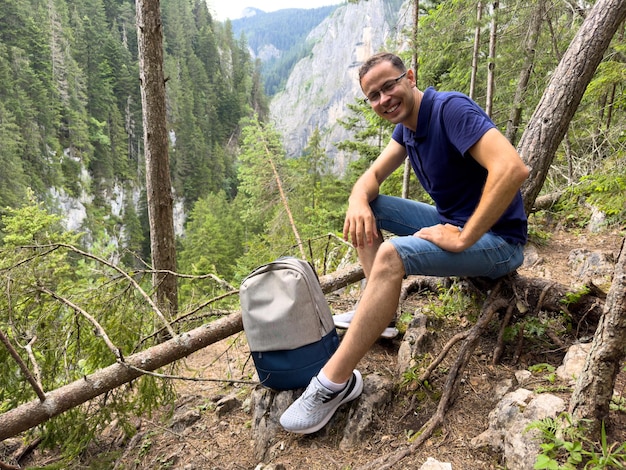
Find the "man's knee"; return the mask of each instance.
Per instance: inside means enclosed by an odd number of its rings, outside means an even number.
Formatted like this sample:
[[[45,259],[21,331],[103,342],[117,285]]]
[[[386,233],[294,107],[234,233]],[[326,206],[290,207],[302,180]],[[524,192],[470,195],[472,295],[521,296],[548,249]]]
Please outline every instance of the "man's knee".
[[[373,268],[380,274],[390,277],[397,277],[401,280],[405,274],[404,265],[399,254],[393,245],[387,241],[382,243],[377,253]]]

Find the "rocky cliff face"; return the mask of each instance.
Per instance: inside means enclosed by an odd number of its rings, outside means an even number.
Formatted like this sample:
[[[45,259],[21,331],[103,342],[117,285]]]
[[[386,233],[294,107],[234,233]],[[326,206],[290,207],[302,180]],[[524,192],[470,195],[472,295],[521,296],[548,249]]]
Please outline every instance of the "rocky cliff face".
[[[271,117],[277,129],[283,136],[283,143],[289,157],[299,157],[316,127],[320,129],[323,145],[334,162],[334,173],[342,174],[353,155],[347,155],[337,149],[336,144],[352,136],[336,121],[349,115],[347,105],[363,97],[358,81],[358,67],[371,55],[383,49],[396,52],[406,49],[408,35],[405,30],[410,27],[412,12],[409,0],[405,2],[398,8],[399,1],[387,0],[370,0],[356,4],[347,4],[337,10],[310,33],[308,39],[315,43],[311,54],[296,65],[288,80],[285,90],[274,97],[271,103]]]

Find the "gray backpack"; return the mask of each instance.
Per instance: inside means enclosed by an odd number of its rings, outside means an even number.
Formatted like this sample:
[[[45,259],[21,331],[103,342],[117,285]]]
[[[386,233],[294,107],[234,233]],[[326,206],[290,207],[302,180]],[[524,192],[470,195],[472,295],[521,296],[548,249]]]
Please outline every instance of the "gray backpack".
[[[312,266],[306,261],[292,257],[284,257],[257,268],[243,280],[240,290],[240,299],[244,329],[259,378],[262,384],[272,389],[283,390],[306,387],[313,376],[317,374],[336,349],[339,342],[329,306],[323,293],[317,276]]]

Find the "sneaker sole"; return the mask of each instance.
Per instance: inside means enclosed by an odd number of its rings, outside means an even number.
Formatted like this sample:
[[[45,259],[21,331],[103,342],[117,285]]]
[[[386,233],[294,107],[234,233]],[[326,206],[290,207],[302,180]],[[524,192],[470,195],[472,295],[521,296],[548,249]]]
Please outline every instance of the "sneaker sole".
[[[289,431],[298,434],[308,434],[316,432],[323,428],[330,420],[334,415],[336,411],[341,405],[352,401],[362,394],[363,388],[363,382],[362,377],[359,371],[355,369],[353,373],[354,380],[350,380],[347,386],[351,388],[347,392],[347,394],[337,405],[330,409],[327,415],[321,422],[314,426],[309,428],[295,431]]]
[[[341,329],[348,329],[351,323],[351,321],[354,315],[354,311],[350,311],[343,314],[334,315],[333,319],[335,327]],[[399,335],[399,330],[393,326],[389,326],[381,333],[380,337],[386,339],[392,339]]]
[[[397,328],[393,327],[388,327],[381,333],[380,337],[386,339],[392,339],[399,335],[399,331]]]
[[[333,320],[336,328],[346,329],[349,327],[352,320],[354,316],[355,311],[353,310],[341,314],[333,315]]]

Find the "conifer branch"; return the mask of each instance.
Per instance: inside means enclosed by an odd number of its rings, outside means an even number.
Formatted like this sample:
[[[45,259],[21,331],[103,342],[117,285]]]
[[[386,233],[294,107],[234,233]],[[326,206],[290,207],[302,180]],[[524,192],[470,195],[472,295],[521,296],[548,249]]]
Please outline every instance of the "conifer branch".
[[[82,250],[70,244],[58,243],[60,244],[49,245],[52,246],[63,247],[85,257],[96,261],[116,271],[129,281],[136,290],[141,294],[164,324],[167,329],[170,336],[175,338],[177,335],[163,313],[152,299],[141,287],[135,280],[135,279],[126,272],[114,264],[104,259]],[[41,245],[33,248],[41,248],[47,245]]]
[[[40,286],[39,290],[49,295],[53,298],[63,303],[87,319],[96,329],[97,333],[103,340],[107,346],[112,352],[119,362],[124,362],[124,359],[120,348],[119,348],[113,344],[105,330],[94,317],[68,299],[65,298],[58,295],[54,292],[45,287]]]
[[[27,380],[31,385],[39,398],[42,403],[46,400],[46,396],[41,386],[35,378],[24,361],[22,359],[13,346],[10,342],[8,338],[1,329],[0,332],[0,340],[5,346],[9,352],[9,353],[17,363]]]

